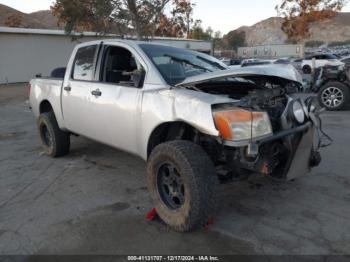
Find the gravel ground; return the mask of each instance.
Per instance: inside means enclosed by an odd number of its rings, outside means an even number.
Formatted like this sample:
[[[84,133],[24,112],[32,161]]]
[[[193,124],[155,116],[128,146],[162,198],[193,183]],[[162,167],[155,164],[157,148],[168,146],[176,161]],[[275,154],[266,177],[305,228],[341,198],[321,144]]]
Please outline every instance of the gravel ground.
[[[72,153],[65,158],[52,159],[44,155],[41,149],[34,119],[25,100],[26,96],[25,85],[18,84],[5,87],[0,85],[0,254],[200,254],[306,254],[310,255],[333,254],[350,254],[350,152],[349,148],[350,134],[350,116],[348,112],[325,113],[324,118],[325,129],[335,140],[333,146],[324,150],[322,155],[324,159],[321,166],[313,170],[312,174],[293,182],[278,183],[256,175],[247,181],[221,186],[219,194],[220,202],[219,212],[212,227],[191,233],[181,234],[171,231],[160,221],[146,222],[145,215],[152,207],[145,184],[145,163],[136,157],[81,137],[72,137]]]

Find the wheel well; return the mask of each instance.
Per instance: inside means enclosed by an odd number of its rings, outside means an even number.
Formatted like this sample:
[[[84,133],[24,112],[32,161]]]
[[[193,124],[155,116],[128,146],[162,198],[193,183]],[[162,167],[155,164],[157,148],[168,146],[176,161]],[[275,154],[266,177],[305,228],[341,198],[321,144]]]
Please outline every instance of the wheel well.
[[[149,157],[151,153],[156,146],[165,142],[176,140],[186,140],[194,142],[198,140],[200,132],[189,124],[182,122],[171,122],[167,123],[164,123],[158,126],[152,133],[148,142],[147,153],[147,157]]]
[[[43,101],[42,101],[39,108],[40,114],[49,112],[53,111],[53,109],[49,101],[45,100]]]

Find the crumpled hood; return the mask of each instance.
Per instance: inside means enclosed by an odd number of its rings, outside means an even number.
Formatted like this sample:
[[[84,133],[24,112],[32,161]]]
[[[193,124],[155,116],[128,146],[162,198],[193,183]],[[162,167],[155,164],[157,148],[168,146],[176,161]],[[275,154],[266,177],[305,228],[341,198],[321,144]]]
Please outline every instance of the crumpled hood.
[[[295,68],[294,66],[290,65],[262,65],[260,66],[243,67],[231,68],[226,70],[222,70],[214,72],[206,73],[199,75],[187,78],[182,82],[176,85],[176,87],[182,87],[190,85],[203,83],[208,81],[215,80],[222,78],[233,77],[259,76],[272,76],[290,80],[295,82],[302,83],[302,78],[299,72]]]

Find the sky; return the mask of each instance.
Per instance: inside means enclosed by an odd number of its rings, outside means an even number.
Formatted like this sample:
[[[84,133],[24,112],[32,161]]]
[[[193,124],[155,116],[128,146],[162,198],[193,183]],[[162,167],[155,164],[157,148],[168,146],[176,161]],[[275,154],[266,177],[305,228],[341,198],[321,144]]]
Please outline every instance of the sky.
[[[232,30],[245,25],[250,26],[262,20],[276,15],[275,6],[282,1],[280,0],[204,0],[193,0],[196,4],[194,12],[194,19],[202,19],[204,28],[211,26],[216,31],[220,31],[224,34]],[[25,13],[36,12],[34,11],[49,9],[50,5],[55,1],[51,0],[0,0],[0,4],[6,5]],[[350,12],[350,3],[342,10],[345,11]]]

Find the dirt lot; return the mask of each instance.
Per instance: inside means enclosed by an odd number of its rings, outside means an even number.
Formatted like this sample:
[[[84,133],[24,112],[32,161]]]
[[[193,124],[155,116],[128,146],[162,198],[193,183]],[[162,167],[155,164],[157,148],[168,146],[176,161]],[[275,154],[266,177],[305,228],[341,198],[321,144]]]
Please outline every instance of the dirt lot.
[[[279,183],[257,176],[243,182],[221,186],[219,194],[220,206],[214,225],[209,229],[186,234],[179,234],[171,231],[159,221],[147,222],[144,215],[152,208],[145,185],[145,165],[143,161],[133,156],[82,138],[72,138],[72,151],[70,155],[59,159],[52,159],[44,155],[41,150],[34,120],[25,99],[25,85],[14,85],[7,87],[0,86],[0,254],[197,254],[201,253],[214,254],[350,254],[350,149],[350,112],[328,113],[324,115],[324,126],[335,140],[334,145],[323,152],[324,162],[308,176],[294,182]]]
[[[27,84],[11,84],[7,85],[0,85],[0,105],[13,104],[23,103],[27,99],[28,93]]]

